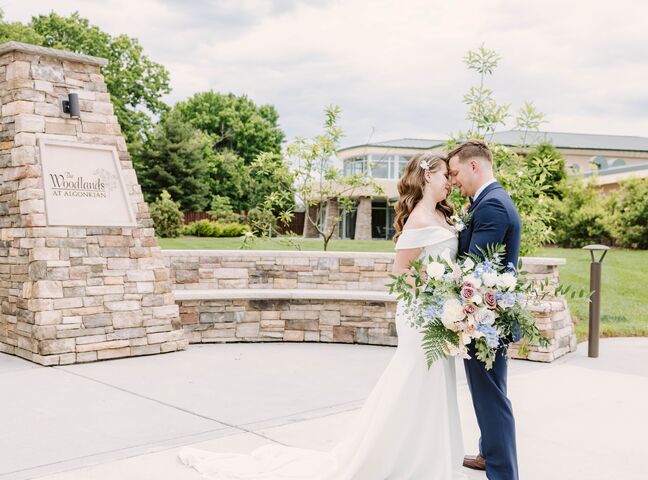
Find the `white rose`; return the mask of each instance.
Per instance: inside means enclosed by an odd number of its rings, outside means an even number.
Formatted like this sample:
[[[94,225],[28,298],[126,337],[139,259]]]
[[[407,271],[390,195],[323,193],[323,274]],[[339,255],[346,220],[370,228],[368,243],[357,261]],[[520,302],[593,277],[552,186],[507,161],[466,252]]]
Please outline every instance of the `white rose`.
[[[481,308],[478,313],[479,323],[481,324],[488,325],[492,325],[495,321],[495,313],[490,310],[486,308]]]
[[[482,280],[484,285],[489,288],[495,286],[497,282],[497,274],[493,272],[494,273],[490,273],[486,272],[482,274]]]
[[[457,325],[456,327],[455,322],[462,320],[464,316],[462,303],[455,299],[451,299],[446,301],[443,307],[442,315],[441,316],[441,320],[445,327],[455,331],[457,330]]]
[[[472,275],[467,275],[463,277],[463,282],[472,284],[475,288],[480,288],[482,284],[482,281],[476,277]]]
[[[478,304],[482,303],[482,298],[479,294],[475,294],[471,299],[471,302],[477,305]]]
[[[506,272],[499,276],[497,283],[500,288],[507,290],[513,290],[517,283],[517,279],[511,272]]]
[[[436,280],[440,280],[445,272],[445,266],[438,262],[430,262],[426,268],[426,272],[429,277]]]

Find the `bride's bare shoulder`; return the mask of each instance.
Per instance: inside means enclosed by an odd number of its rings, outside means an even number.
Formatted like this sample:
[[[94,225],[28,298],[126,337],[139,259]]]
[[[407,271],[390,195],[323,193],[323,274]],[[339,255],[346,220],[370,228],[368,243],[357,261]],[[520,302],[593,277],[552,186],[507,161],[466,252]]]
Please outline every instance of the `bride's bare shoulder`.
[[[403,230],[416,230],[436,226],[435,223],[426,218],[420,217],[416,217],[412,216],[408,218],[403,227]]]

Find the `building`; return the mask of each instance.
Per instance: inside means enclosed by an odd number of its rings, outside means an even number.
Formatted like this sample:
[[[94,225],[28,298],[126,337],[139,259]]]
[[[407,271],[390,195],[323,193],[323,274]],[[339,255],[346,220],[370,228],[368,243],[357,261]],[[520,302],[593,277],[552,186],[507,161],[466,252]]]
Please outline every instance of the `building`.
[[[384,193],[378,196],[359,191],[355,197],[356,209],[342,215],[339,221],[338,237],[348,239],[391,239],[394,234],[394,205],[398,198],[397,182],[410,158],[419,152],[429,150],[444,154],[446,140],[407,138],[346,147],[338,150],[338,157],[342,163],[345,175],[366,171],[383,187]],[[548,132],[527,132],[525,143],[530,147],[546,141],[552,144],[563,154],[570,174],[586,177],[596,174],[596,183],[605,191],[617,188],[620,181],[633,177],[648,178],[648,137]],[[505,145],[517,153],[524,154],[524,149],[518,146],[523,142],[523,132],[511,130],[493,134],[491,141]],[[319,212],[323,219],[339,217],[336,199],[329,199]],[[317,232],[305,221],[304,237],[317,237]],[[312,215],[317,211],[317,207],[310,207]]]

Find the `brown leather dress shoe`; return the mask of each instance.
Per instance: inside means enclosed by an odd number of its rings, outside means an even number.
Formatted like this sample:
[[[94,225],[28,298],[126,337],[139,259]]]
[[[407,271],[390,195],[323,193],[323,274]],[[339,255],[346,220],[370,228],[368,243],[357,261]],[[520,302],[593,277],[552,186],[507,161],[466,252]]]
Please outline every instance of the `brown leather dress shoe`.
[[[485,470],[486,463],[484,458],[479,455],[474,456],[470,455],[464,456],[463,465],[465,467],[476,470]]]

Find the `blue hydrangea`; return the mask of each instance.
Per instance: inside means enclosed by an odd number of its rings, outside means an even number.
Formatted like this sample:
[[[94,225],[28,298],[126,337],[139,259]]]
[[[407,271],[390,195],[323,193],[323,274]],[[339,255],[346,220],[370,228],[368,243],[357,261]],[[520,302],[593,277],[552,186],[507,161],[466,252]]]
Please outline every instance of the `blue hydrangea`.
[[[493,325],[479,324],[476,330],[483,334],[487,344],[491,348],[496,348],[499,344],[499,336],[497,331]]]
[[[514,306],[517,300],[517,295],[513,292],[497,292],[496,297],[498,305],[504,308],[510,308]]]
[[[423,309],[422,313],[427,319],[436,318],[440,317],[443,311],[444,299],[438,299],[432,301]]]
[[[423,313],[426,318],[435,318],[441,315],[442,311],[442,309],[436,305],[428,305],[423,309]]]
[[[496,273],[496,265],[489,260],[486,260],[476,265],[475,270],[475,276],[481,279],[482,273]]]

